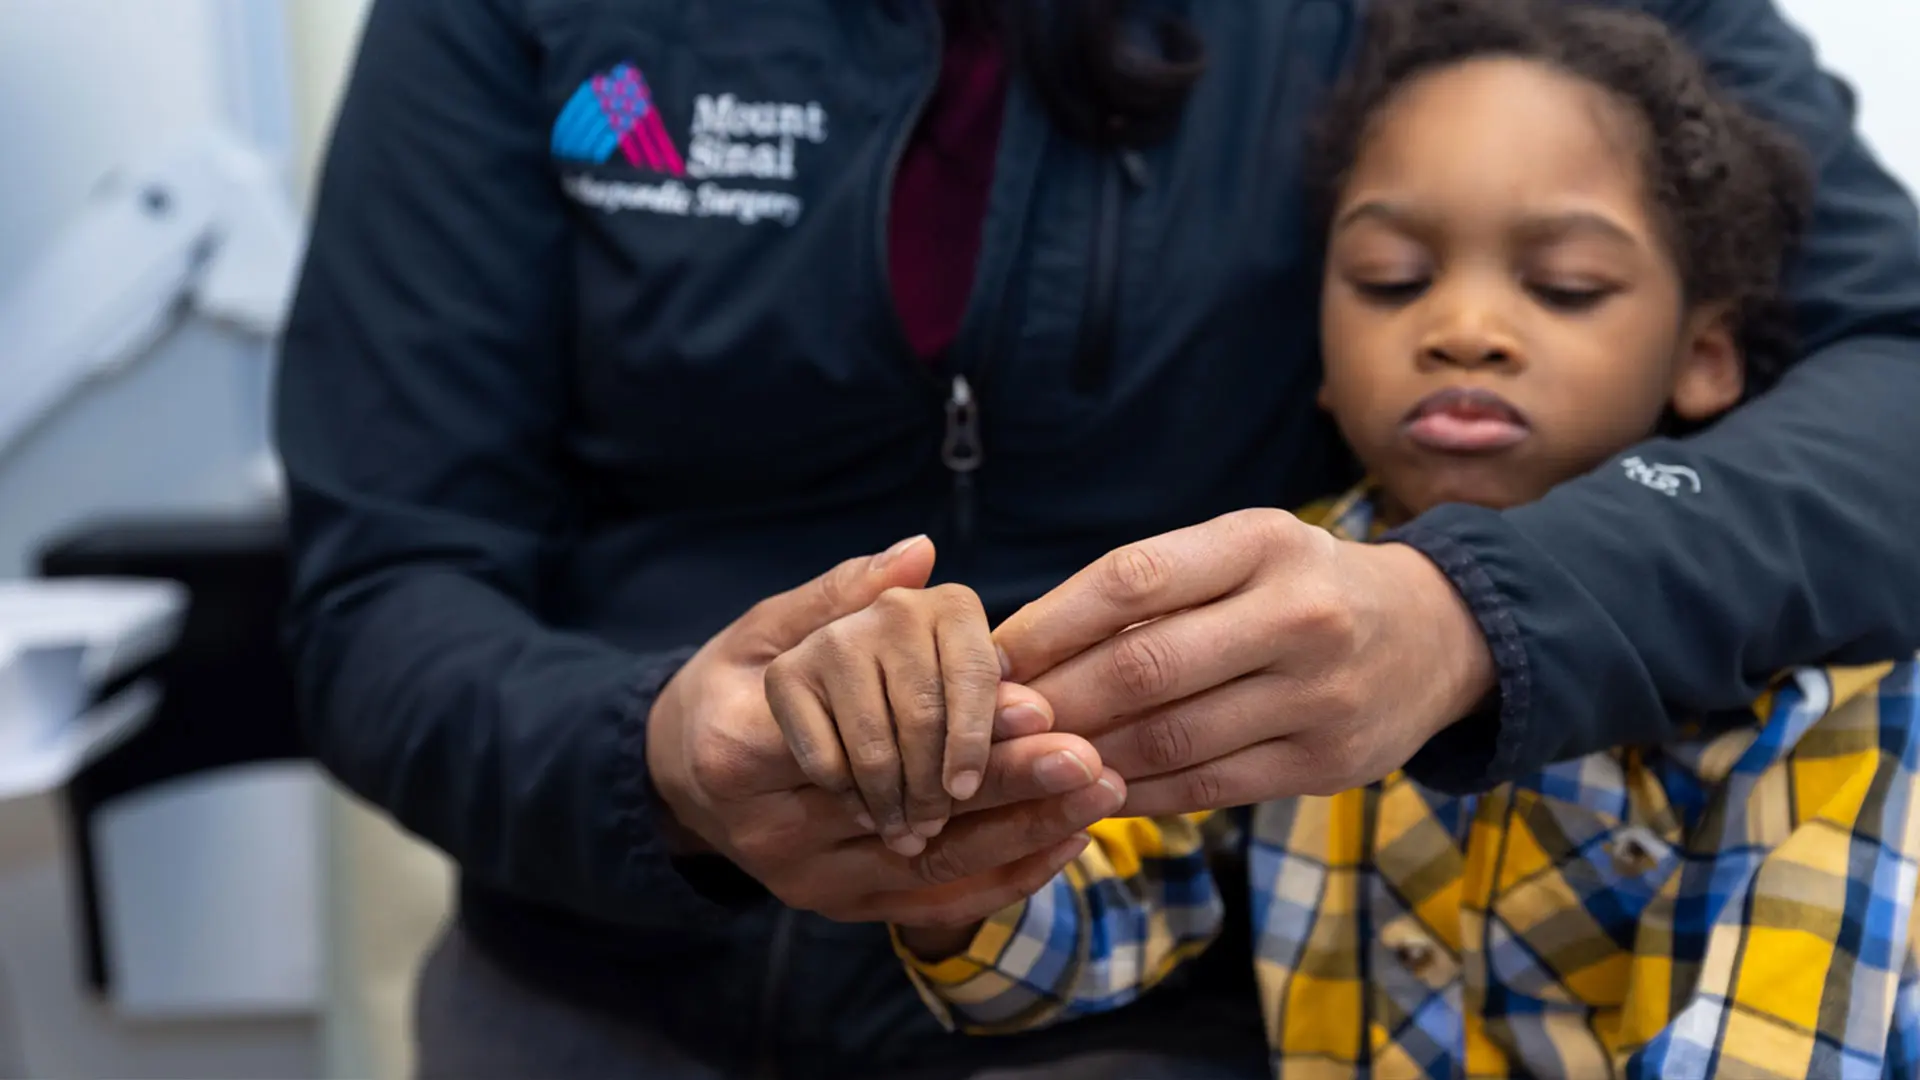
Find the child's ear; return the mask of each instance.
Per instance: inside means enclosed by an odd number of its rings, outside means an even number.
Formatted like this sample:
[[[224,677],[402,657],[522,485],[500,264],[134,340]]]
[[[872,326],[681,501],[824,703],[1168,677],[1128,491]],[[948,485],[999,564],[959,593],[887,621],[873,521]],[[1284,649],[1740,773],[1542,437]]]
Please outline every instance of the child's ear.
[[[1745,389],[1745,361],[1732,329],[1730,313],[1723,305],[1698,310],[1690,317],[1676,359],[1671,403],[1674,413],[1683,419],[1698,422],[1711,419],[1737,405]]]

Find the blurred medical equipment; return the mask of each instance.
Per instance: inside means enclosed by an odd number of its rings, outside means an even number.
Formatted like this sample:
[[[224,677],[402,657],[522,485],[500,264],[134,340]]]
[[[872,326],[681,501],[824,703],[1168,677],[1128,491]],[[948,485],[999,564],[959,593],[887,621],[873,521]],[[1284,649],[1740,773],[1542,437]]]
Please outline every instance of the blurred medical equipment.
[[[266,433],[271,357],[296,272],[302,230],[280,165],[222,127],[211,124],[109,174],[16,283],[0,294],[0,579],[0,651],[0,1076],[317,1076],[324,990],[322,793],[310,765],[296,761],[290,703],[273,642],[282,579],[277,476]]]

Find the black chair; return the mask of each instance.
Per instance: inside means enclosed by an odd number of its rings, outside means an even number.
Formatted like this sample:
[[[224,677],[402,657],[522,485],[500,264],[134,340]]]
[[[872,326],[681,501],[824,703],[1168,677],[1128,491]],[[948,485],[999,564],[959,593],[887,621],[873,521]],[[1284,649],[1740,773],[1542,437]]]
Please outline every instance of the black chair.
[[[275,518],[134,519],[95,524],[63,534],[42,549],[36,565],[42,577],[131,577],[172,580],[186,586],[190,599],[179,638],[171,650],[100,691],[103,699],[136,679],[155,679],[161,690],[161,702],[145,727],[86,766],[68,786],[65,803],[77,851],[85,975],[95,992],[103,995],[110,985],[111,961],[105,954],[91,824],[96,811],[120,796],[191,774],[248,763],[305,758],[294,713],[292,685],[279,644],[279,626],[288,582],[283,525]]]

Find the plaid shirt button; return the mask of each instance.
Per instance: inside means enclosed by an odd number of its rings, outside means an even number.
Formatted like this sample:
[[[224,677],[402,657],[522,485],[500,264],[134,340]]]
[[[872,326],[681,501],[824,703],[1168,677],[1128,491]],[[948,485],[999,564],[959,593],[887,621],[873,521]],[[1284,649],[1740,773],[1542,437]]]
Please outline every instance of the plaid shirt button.
[[[1622,828],[1609,845],[1608,850],[1617,871],[1625,876],[1640,876],[1656,868],[1660,863],[1665,845],[1646,828],[1635,825]]]
[[[1385,928],[1382,933],[1382,941],[1392,952],[1400,964],[1416,975],[1424,974],[1433,964],[1437,955],[1433,943],[1423,935],[1402,922]]]

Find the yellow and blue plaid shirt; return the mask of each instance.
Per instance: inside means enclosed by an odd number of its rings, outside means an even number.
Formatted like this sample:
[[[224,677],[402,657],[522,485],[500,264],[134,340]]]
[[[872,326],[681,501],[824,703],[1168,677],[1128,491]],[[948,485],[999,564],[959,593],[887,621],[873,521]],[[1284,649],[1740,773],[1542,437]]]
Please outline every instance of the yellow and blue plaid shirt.
[[[1753,707],[1756,723],[1651,749],[1612,750],[1552,766],[1481,796],[1457,799],[1427,790],[1403,775],[1331,797],[1299,797],[1223,814],[1105,821],[1091,829],[1095,842],[1043,891],[986,922],[964,954],[933,964],[902,953],[920,994],[947,1025],[982,1034],[1022,1030],[1124,1006],[1205,948],[1219,930],[1224,907],[1208,870],[1209,853],[1245,857],[1250,873],[1256,973],[1276,1077],[1920,1077],[1920,975],[1911,927],[1920,880],[1920,674],[1911,663],[1794,672]],[[1356,495],[1317,518],[1345,537],[1372,536],[1370,503]]]

